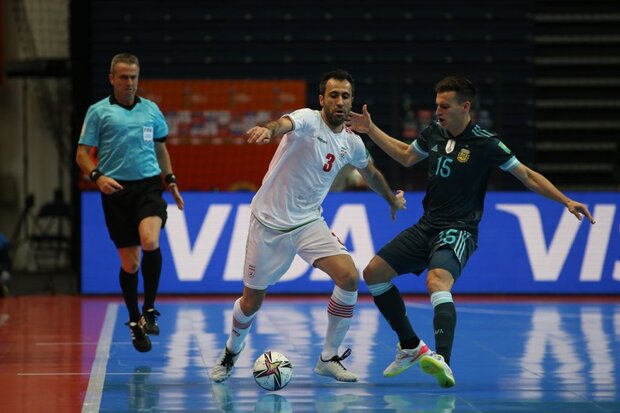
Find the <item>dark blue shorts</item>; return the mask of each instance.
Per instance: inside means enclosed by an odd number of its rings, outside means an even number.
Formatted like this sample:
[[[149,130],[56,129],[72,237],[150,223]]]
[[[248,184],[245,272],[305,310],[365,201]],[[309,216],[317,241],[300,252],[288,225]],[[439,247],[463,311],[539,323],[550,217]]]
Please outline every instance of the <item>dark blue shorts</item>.
[[[420,220],[418,223],[404,230],[382,248],[377,254],[383,259],[399,274],[414,273],[418,275],[426,269],[441,268],[450,272],[455,279],[459,277],[468,260],[477,248],[476,236],[467,230],[460,228],[436,228]],[[445,254],[445,250],[450,250],[452,254]],[[437,250],[442,253],[436,254]]]

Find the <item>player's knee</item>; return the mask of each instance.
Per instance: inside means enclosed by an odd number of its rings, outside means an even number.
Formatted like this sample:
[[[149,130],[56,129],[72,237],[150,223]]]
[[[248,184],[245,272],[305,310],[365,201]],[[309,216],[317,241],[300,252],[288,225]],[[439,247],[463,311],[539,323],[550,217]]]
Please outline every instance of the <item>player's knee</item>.
[[[334,277],[335,282],[337,286],[345,290],[350,291],[357,291],[359,282],[359,275],[356,269],[355,268],[343,272]]]
[[[432,278],[429,276],[426,281],[426,287],[429,294],[430,294],[436,291],[441,291],[441,287],[439,282],[434,278]]]
[[[364,268],[363,273],[363,278],[366,283],[370,285],[382,282],[381,275],[376,266],[371,262]]]
[[[453,284],[449,282],[443,277],[431,270],[427,275],[426,284],[427,290],[429,294],[438,291],[450,291]]]

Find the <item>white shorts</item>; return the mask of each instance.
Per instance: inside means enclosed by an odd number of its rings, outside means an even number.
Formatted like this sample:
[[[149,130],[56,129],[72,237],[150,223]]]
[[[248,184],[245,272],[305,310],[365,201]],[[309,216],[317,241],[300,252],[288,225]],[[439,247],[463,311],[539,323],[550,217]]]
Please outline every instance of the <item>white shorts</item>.
[[[244,285],[252,289],[263,290],[274,284],[284,275],[291,265],[296,254],[312,266],[317,259],[333,255],[350,254],[346,248],[331,231],[323,219],[317,220],[289,232],[284,232],[271,229],[263,225],[252,214],[250,222],[244,267]]]

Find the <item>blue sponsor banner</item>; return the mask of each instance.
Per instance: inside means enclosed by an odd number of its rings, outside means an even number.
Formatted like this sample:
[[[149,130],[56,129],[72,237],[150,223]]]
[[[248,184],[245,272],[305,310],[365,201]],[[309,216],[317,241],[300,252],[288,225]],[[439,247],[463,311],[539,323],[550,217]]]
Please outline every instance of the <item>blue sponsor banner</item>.
[[[489,293],[620,294],[620,193],[575,193],[567,195],[588,205],[597,222],[594,226],[585,220],[579,221],[561,205],[530,192],[500,192],[487,194],[484,216],[480,228],[478,247],[452,290],[456,293]],[[249,224],[251,193],[212,193],[184,192],[185,211],[178,211],[171,197],[167,197],[169,218],[160,240],[163,259],[160,293],[186,294],[241,293],[245,244]],[[374,193],[356,192],[352,193],[330,193],[324,203],[324,216],[328,224],[348,248],[360,271],[380,248],[403,229],[415,223],[422,214],[422,193],[407,193],[407,210],[399,213],[396,220],[392,222],[387,204]],[[118,293],[119,257],[107,233],[98,192],[84,192],[82,196],[82,292],[90,294]],[[296,257],[290,269],[276,285],[269,288],[270,293],[310,293],[331,292],[334,285],[326,274]],[[396,278],[395,283],[403,293],[425,293],[424,273],[419,277],[409,274]],[[361,281],[360,292],[368,292]]]

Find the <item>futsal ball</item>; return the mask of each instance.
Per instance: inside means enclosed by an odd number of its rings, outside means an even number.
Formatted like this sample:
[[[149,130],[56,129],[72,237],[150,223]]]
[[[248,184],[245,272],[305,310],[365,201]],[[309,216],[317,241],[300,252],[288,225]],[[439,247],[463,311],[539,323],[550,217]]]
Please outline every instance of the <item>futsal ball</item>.
[[[275,351],[267,351],[259,356],[256,360],[253,369],[253,375],[256,382],[259,386],[269,391],[275,391],[283,388],[291,381],[293,368],[287,357],[280,353]]]

